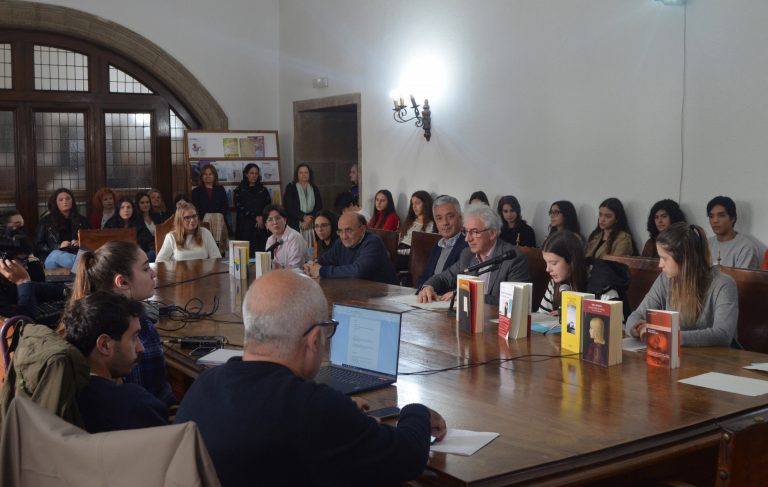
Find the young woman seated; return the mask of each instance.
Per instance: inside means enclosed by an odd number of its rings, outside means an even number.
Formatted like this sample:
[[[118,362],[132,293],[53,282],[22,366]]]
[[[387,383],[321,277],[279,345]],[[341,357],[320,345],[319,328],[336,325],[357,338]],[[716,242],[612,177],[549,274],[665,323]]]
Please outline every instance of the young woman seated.
[[[104,187],[97,190],[92,199],[92,211],[89,218],[90,229],[100,229],[105,228],[107,221],[115,215],[116,211],[116,203],[119,198],[116,192],[110,188]]]
[[[590,286],[590,268],[585,256],[581,238],[570,230],[561,230],[550,235],[545,241],[542,248],[542,253],[550,279],[547,289],[538,309],[538,313],[548,313],[554,316],[558,316],[560,311],[561,292],[567,290],[581,292],[586,292],[594,286]],[[616,299],[620,296],[617,291],[609,285],[601,285],[599,299],[608,300]],[[625,284],[625,276],[615,275],[615,282]]]
[[[97,291],[109,291],[140,301],[146,300],[154,294],[155,274],[144,251],[135,244],[122,241],[110,241],[97,250],[84,252],[79,260],[75,279],[69,301],[73,302]],[[143,303],[144,311],[139,318],[141,327],[138,337],[143,346],[144,351],[136,365],[124,381],[139,384],[167,405],[171,405],[177,403],[167,379],[163,345],[157,331],[157,313],[148,303]]]
[[[623,205],[617,198],[609,198],[600,203],[598,223],[595,229],[589,236],[586,251],[588,257],[600,258],[605,255],[626,256],[637,255],[636,249],[629,228]]]
[[[43,262],[46,269],[61,268],[71,269],[75,262],[77,253],[79,249],[78,230],[89,228],[87,220],[80,215],[72,192],[65,188],[59,188],[53,192],[48,202],[48,208],[49,214],[43,217],[38,224],[36,231],[35,248],[35,255]]]
[[[337,220],[337,216],[332,212],[327,210],[323,210],[315,217],[314,228],[314,238],[315,246],[314,257],[318,258],[332,246],[338,238],[337,229],[338,231]]]
[[[133,202],[127,198],[121,198],[116,205],[117,209],[117,213],[106,223],[105,228],[136,228],[137,236],[137,241],[142,250],[146,252],[151,262],[154,262],[155,255],[154,244],[154,237],[136,212]]]
[[[469,201],[469,205],[480,203],[490,206],[489,199],[484,191],[474,191],[470,196]]]
[[[670,199],[665,199],[657,202],[653,205],[649,213],[647,224],[647,229],[650,237],[646,242],[640,256],[657,258],[659,257],[656,248],[656,239],[660,232],[664,230],[674,223],[685,222],[686,218],[678,203]]]
[[[400,225],[400,221],[395,209],[394,201],[391,192],[385,188],[376,193],[374,201],[374,210],[373,215],[369,222],[369,228],[397,231]]]
[[[398,270],[406,270],[408,267],[413,232],[417,231],[421,232],[434,233],[435,229],[434,219],[432,209],[433,200],[429,193],[422,190],[413,193],[405,222],[401,225],[400,230],[398,252]]]
[[[736,337],[738,313],[738,296],[735,281],[729,276],[710,266],[710,253],[706,235],[701,227],[680,222],[672,225],[657,236],[656,243],[661,273],[639,306],[628,318],[625,324],[625,331],[632,336],[646,339],[646,312],[650,309],[679,311],[681,346],[730,346]]]
[[[570,201],[564,200],[560,200],[552,204],[548,213],[550,218],[549,233],[550,235],[559,230],[569,230],[581,238],[580,226],[577,213],[575,207]]]
[[[272,249],[272,267],[278,269],[283,268],[288,269],[301,268],[305,261],[308,245],[302,236],[298,231],[287,225],[288,221],[288,215],[286,211],[282,206],[272,204],[265,207],[263,215],[267,228],[271,233],[266,243],[267,250],[279,241],[280,243]]]
[[[497,211],[502,222],[502,227],[499,238],[513,245],[531,247],[536,247],[535,232],[522,217],[520,204],[516,197],[511,195],[507,195],[502,197],[498,202]]]
[[[166,207],[162,194],[159,190],[154,188],[149,190],[147,194],[149,196],[151,205],[150,212],[152,219],[157,223],[161,223],[173,216],[173,212],[169,212]],[[137,205],[139,204],[138,197],[136,198]]]
[[[221,253],[210,231],[200,226],[198,213],[194,205],[188,204],[181,204],[175,213],[173,230],[167,234],[155,261],[160,262],[168,262],[198,259],[221,258]]]

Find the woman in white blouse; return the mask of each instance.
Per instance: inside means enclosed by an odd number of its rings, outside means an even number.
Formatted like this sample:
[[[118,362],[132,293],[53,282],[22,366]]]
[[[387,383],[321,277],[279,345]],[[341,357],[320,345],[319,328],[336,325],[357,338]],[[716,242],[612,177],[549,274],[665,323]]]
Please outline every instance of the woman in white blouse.
[[[193,205],[187,203],[179,206],[175,214],[173,231],[168,233],[156,258],[156,262],[168,262],[198,259],[221,258],[221,253],[212,235],[209,230],[200,226],[197,210]]]
[[[272,248],[272,264],[273,268],[282,268],[286,269],[299,268],[304,264],[308,248],[308,244],[300,233],[287,225],[288,221],[288,215],[286,211],[282,206],[273,204],[265,207],[263,214],[267,229],[271,232],[266,244],[267,249],[271,248],[278,242],[282,242]]]

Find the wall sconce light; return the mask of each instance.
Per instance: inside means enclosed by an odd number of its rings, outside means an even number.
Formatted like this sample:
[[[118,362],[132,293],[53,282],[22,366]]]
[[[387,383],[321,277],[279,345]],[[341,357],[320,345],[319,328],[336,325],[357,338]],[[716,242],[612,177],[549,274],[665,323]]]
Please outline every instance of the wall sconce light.
[[[427,99],[425,99],[422,112],[419,111],[419,106],[416,102],[414,96],[410,94],[411,107],[414,115],[408,118],[408,107],[406,106],[402,97],[398,100],[393,100],[394,105],[393,114],[394,120],[399,123],[404,123],[416,119],[415,126],[424,128],[424,136],[428,142],[431,138],[431,110]]]

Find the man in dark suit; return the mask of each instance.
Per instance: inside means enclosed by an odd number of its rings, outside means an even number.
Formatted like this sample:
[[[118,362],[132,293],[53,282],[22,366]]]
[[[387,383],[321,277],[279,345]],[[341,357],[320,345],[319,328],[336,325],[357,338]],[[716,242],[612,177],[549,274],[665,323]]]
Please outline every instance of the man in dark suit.
[[[414,284],[415,289],[420,289],[428,279],[453,265],[459,258],[463,250],[467,247],[467,243],[461,231],[463,222],[460,202],[452,196],[443,195],[436,198],[433,204],[433,215],[438,232],[442,238],[434,245],[425,268]]]
[[[457,276],[470,266],[481,263],[510,251],[514,251],[514,246],[498,239],[501,223],[497,214],[488,205],[477,204],[469,206],[464,216],[464,233],[468,248],[463,250],[458,261],[447,269],[427,280],[418,293],[419,302],[428,302],[436,300],[450,300],[455,292]],[[485,303],[490,304],[498,304],[500,283],[508,281],[521,282],[530,282],[527,259],[522,253],[517,252],[514,258],[502,261],[494,271],[479,274],[485,283]],[[482,268],[477,272],[482,272]]]

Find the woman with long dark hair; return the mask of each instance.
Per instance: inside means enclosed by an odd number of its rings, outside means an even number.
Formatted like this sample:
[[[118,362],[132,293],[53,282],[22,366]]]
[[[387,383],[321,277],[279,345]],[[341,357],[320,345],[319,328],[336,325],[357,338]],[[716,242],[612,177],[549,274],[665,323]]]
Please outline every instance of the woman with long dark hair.
[[[374,210],[372,218],[369,221],[369,228],[397,231],[400,225],[400,221],[395,209],[393,197],[389,190],[383,189],[376,193],[374,201]]]
[[[618,198],[608,198],[599,205],[599,213],[598,224],[589,237],[585,254],[590,257],[600,258],[605,255],[627,256],[636,255],[636,248],[629,227],[624,207]]]
[[[550,235],[559,230],[569,230],[581,238],[580,226],[577,213],[575,207],[570,201],[564,200],[553,202],[548,212],[550,219],[549,231]]]
[[[656,239],[660,232],[677,222],[685,222],[686,218],[678,203],[670,199],[665,199],[657,202],[653,205],[649,213],[647,224],[647,229],[649,234],[649,238],[646,242],[640,256],[658,258],[656,246]]]
[[[257,251],[264,251],[268,235],[262,213],[265,207],[271,203],[271,198],[268,191],[261,182],[260,169],[255,163],[248,163],[243,169],[243,178],[239,185],[234,191],[234,204],[237,211],[236,222],[236,239],[241,240],[246,240],[250,242],[251,254]]]
[[[339,218],[332,212],[327,210],[323,210],[316,216],[314,226],[314,237],[315,246],[314,257],[317,258],[327,251],[339,238],[337,233],[338,227],[337,223]]]
[[[431,233],[435,233],[435,225],[432,208],[433,202],[431,195],[427,191],[420,190],[413,193],[411,198],[407,216],[400,229],[398,252],[398,270],[407,270],[410,253],[413,232],[417,231]]]
[[[155,253],[154,248],[154,237],[140,218],[140,216],[136,210],[133,201],[128,198],[120,198],[116,205],[116,214],[106,223],[105,228],[136,228],[137,236],[137,242],[144,252],[146,252],[151,262],[154,262]],[[150,250],[152,255],[150,257]]]
[[[79,247],[78,230],[89,228],[87,220],[80,215],[72,192],[65,188],[59,188],[53,192],[48,201],[48,208],[49,214],[42,218],[37,227],[35,249],[36,256],[43,262],[46,269],[61,268],[70,268],[74,265]]]
[[[497,208],[497,212],[502,222],[502,226],[499,238],[513,245],[532,247],[536,246],[535,232],[522,217],[520,204],[517,198],[511,195],[500,197]]]
[[[659,255],[659,267],[663,270],[639,306],[628,318],[625,325],[625,331],[632,336],[644,339],[646,335],[646,314],[649,309],[679,311],[681,346],[730,346],[736,338],[738,311],[738,296],[735,280],[710,265],[710,253],[706,235],[703,228],[683,222],[678,222],[661,232],[656,239],[657,251]]]
[[[314,222],[314,218],[323,206],[319,189],[314,183],[314,175],[312,169],[306,164],[299,164],[294,171],[293,181],[286,186],[283,199],[284,203],[284,208],[288,215],[288,225],[302,234],[308,242],[305,234],[311,236]]]

